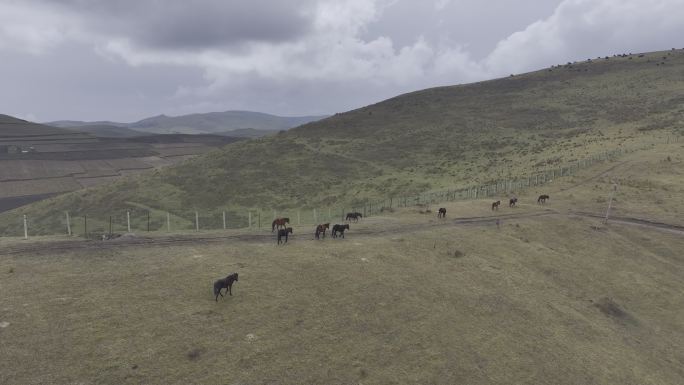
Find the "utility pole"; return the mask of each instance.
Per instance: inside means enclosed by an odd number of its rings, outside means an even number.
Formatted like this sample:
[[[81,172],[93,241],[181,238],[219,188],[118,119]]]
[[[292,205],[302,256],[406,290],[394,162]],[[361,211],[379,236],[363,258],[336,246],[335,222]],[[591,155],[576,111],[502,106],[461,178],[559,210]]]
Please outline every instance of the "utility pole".
[[[604,224],[606,224],[608,221],[614,195],[617,190],[618,186],[613,180],[613,183],[608,205],[605,218],[604,220]]]

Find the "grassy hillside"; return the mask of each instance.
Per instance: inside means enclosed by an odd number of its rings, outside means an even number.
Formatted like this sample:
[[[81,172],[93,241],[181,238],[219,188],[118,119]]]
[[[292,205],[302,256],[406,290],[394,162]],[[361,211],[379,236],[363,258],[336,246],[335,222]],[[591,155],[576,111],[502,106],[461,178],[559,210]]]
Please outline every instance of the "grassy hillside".
[[[194,218],[194,210],[225,208],[235,215],[244,215],[246,208],[256,207],[282,209],[290,207],[353,206],[371,199],[384,199],[449,186],[463,186],[532,173],[614,148],[636,148],[651,140],[664,141],[666,136],[680,135],[683,129],[684,51],[668,51],[570,64],[506,78],[466,85],[435,88],[399,96],[383,102],[302,126],[273,136],[235,144],[165,170],[56,198],[22,209],[33,217],[36,229],[46,224],[44,218],[60,216],[65,210],[103,218],[130,208],[170,212],[185,218]],[[8,219],[0,215],[0,224]]]
[[[287,245],[276,248],[273,235],[242,230],[182,237],[141,237],[104,242],[47,239],[30,242],[0,238],[2,352],[14,360],[0,360],[0,383],[154,383],[401,384],[680,385],[684,374],[684,292],[682,288],[684,236],[681,201],[684,197],[682,142],[628,154],[618,162],[599,164],[543,187],[552,199],[541,209],[534,201],[537,190],[520,195],[520,206],[491,212],[488,201],[447,202],[448,216],[443,221],[410,207],[352,224],[344,239],[312,240],[310,228],[296,228]],[[613,201],[614,217],[635,215],[656,221],[677,221],[681,227],[669,229],[583,217],[571,212],[604,212],[612,176],[621,183]],[[233,295],[215,302],[211,292],[212,280],[237,271],[240,279],[232,288]],[[27,287],[39,294],[27,299]]]

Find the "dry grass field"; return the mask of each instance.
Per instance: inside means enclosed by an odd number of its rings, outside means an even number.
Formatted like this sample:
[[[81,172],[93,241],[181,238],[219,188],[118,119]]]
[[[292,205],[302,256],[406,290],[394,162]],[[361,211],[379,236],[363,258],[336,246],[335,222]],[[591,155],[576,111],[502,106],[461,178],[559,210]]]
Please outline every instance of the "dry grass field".
[[[287,246],[276,246],[270,232],[216,232],[182,236],[152,235],[143,246],[140,238],[103,242],[40,238],[30,244],[18,239],[0,239],[0,365],[0,384],[389,384],[591,384],[678,385],[684,378],[684,233],[680,206],[684,189],[681,143],[631,154],[617,162],[600,164],[544,187],[519,194],[520,206],[491,212],[489,200],[455,202],[429,207],[400,209],[354,223],[344,239],[312,240],[311,229],[298,227]],[[604,211],[612,179],[619,182],[613,211],[616,216],[672,223],[670,229],[621,220],[604,225],[601,220],[572,214]],[[237,271],[241,278],[233,287],[233,295],[215,302],[211,290],[213,280]],[[552,196],[544,208],[534,202],[540,192]],[[448,207],[447,219],[438,221],[435,213],[437,206]]]

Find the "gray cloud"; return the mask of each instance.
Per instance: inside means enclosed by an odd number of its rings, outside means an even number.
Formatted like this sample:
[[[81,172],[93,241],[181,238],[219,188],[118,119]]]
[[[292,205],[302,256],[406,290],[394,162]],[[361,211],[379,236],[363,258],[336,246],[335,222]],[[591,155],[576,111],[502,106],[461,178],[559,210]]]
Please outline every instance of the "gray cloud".
[[[133,120],[158,113],[175,114],[233,109],[248,109],[287,115],[333,113],[368,104],[409,91],[433,86],[470,82],[534,69],[558,63],[621,52],[655,50],[682,45],[678,38],[684,34],[684,0],[493,0],[485,2],[473,0],[229,0],[135,0],[121,1],[90,0],[0,0],[0,71],[13,74],[0,94],[0,112],[35,117],[41,120],[72,119]]]

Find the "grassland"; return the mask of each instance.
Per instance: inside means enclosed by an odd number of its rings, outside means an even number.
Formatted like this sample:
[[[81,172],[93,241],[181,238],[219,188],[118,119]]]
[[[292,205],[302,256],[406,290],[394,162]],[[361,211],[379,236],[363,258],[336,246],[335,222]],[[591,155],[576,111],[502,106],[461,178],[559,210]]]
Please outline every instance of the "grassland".
[[[156,234],[144,245],[130,241],[88,242],[45,237],[29,245],[18,239],[0,239],[0,331],[1,345],[0,382],[10,384],[74,383],[95,384],[160,383],[169,384],[593,384],[676,385],[684,378],[684,294],[680,280],[684,271],[684,231],[618,222],[608,224],[572,213],[603,213],[613,180],[620,180],[613,215],[682,224],[682,207],[658,202],[663,199],[681,202],[684,186],[681,144],[672,144],[630,154],[617,162],[602,163],[519,196],[520,206],[492,212],[488,200],[443,203],[429,207],[399,209],[352,224],[346,239],[312,241],[309,228],[298,228],[287,246],[277,247],[269,232],[237,231],[187,236],[167,245],[168,236]],[[230,297],[215,302],[211,292],[211,281],[236,270],[241,275]],[[549,193],[552,198],[544,208],[535,203],[536,194]],[[437,220],[433,210],[438,206],[448,207],[447,220]],[[638,181],[649,188],[630,187]]]
[[[28,122],[0,114],[0,200],[0,212],[15,208],[18,202],[43,199],[45,195],[77,190],[87,187],[98,185],[117,179],[124,175],[157,168],[163,165],[178,163],[189,157],[206,153],[237,139],[214,135],[166,135],[162,137],[142,136],[131,138],[103,138],[53,127]]]
[[[467,186],[526,175],[616,148],[635,149],[650,143],[666,143],[668,137],[682,136],[682,70],[684,66],[684,52],[678,50],[597,60],[572,64],[475,84],[435,88],[408,94],[302,126],[281,134],[231,145],[165,170],[48,200],[20,210],[34,219],[34,228],[47,233],[53,216],[62,216],[64,211],[104,218],[133,209],[171,213],[180,218],[194,218],[194,211],[225,210],[242,216],[235,223],[247,223],[247,210],[258,208],[279,210],[320,207],[357,207],[370,200],[405,196],[446,187]],[[6,227],[9,215],[0,215],[0,227]]]

